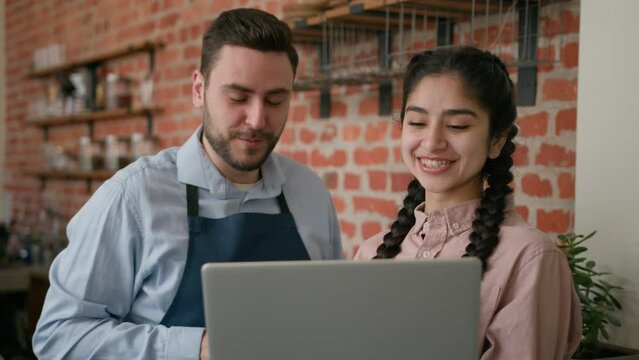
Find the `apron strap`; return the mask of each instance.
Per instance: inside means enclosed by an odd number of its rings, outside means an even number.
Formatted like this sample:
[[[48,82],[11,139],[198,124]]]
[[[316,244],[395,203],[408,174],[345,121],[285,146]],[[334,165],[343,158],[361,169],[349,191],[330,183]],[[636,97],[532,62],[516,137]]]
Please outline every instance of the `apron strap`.
[[[282,190],[282,192],[278,195],[277,200],[280,208],[280,212],[283,213],[290,213],[289,208],[288,206]]]
[[[198,188],[190,184],[186,184],[187,202],[187,213],[189,217],[195,217],[199,216],[198,190]]]

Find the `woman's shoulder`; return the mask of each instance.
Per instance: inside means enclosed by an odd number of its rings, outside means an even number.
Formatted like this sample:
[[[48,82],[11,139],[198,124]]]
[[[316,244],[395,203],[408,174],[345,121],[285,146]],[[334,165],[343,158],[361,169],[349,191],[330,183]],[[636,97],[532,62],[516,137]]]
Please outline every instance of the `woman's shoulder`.
[[[556,243],[549,235],[541,231],[522,218],[517,212],[513,210],[507,216],[501,226],[500,235],[500,242],[495,251],[507,252],[511,255],[516,252],[521,256],[532,257],[540,253],[549,252],[561,252]]]
[[[387,231],[383,231],[363,241],[364,242],[360,245],[353,258],[353,260],[369,260],[376,256],[379,245],[383,243],[383,238],[386,232]]]

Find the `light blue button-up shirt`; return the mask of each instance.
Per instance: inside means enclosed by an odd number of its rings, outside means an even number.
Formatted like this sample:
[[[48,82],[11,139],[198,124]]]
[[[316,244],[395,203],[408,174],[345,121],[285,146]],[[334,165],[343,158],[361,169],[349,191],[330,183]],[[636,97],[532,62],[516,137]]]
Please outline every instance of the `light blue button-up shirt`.
[[[117,173],[103,184],[69,223],[67,230],[69,245],[53,262],[50,272],[50,287],[33,340],[34,351],[42,359],[198,359],[203,328],[167,327],[159,324],[175,296],[186,262],[188,239],[186,184],[198,186],[200,217],[221,218],[241,212],[280,213],[276,196],[283,191],[299,232],[311,259],[337,259],[343,256],[336,213],[330,196],[320,179],[306,167],[274,153],[270,155],[261,168],[262,180],[247,192],[241,191],[219,173],[206,154],[199,140],[202,129],[198,129],[181,148],[170,148],[150,157],[144,157]]]

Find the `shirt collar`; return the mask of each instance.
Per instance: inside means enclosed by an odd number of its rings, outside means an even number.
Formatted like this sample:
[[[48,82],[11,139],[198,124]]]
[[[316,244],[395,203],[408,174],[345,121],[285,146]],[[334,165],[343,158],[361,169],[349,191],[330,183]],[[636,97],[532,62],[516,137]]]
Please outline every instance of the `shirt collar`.
[[[472,227],[472,223],[475,218],[475,212],[480,203],[480,199],[473,199],[454,206],[434,211],[427,216],[425,212],[425,202],[421,204],[415,209],[414,213],[416,221],[411,233],[418,233],[427,221],[432,224],[445,224],[449,232],[455,235],[462,233]],[[512,194],[506,197],[506,205],[505,212],[507,213],[514,210],[514,198]]]
[[[183,145],[178,151],[177,156],[177,174],[179,182],[196,186],[206,189],[213,194],[219,197],[227,197],[231,194],[239,191],[228,179],[223,176],[209,158],[200,140],[202,129],[201,125]],[[271,153],[267,158],[261,168],[262,183],[257,186],[258,193],[252,198],[266,198],[275,196],[281,192],[282,185],[285,183],[286,178],[278,155]]]

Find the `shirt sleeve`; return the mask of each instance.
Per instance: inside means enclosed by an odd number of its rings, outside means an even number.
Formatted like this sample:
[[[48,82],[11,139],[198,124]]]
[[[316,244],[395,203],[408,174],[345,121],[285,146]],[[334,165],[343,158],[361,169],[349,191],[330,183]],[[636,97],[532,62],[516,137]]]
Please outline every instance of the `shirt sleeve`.
[[[535,255],[516,269],[504,291],[500,307],[489,324],[487,329],[482,360],[497,360],[516,359],[520,360],[551,359],[568,359],[576,349],[581,335],[581,320],[579,302],[573,287],[572,280],[565,256],[558,250],[546,250]]]
[[[329,215],[330,229],[330,233],[331,259],[343,259],[344,256],[341,239],[341,233],[339,223],[337,216],[335,207],[332,201],[329,198],[330,208]]]
[[[143,236],[137,212],[127,197],[122,184],[110,179],[102,185],[70,222],[67,231],[69,245],[53,262],[50,272],[50,285],[42,312],[33,339],[33,348],[39,358],[54,359],[198,359],[203,328],[169,327],[153,324],[135,324],[126,320],[142,280],[139,273],[143,250],[142,241]]]

